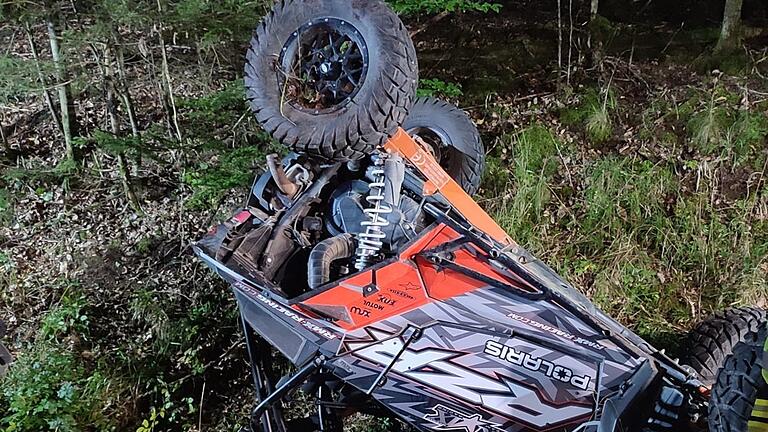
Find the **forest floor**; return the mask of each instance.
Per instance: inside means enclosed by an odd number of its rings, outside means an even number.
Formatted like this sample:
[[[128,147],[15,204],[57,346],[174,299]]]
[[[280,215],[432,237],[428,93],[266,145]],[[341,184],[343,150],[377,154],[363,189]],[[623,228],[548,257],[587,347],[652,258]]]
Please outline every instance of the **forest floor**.
[[[416,36],[423,77],[442,81],[425,81],[423,90],[450,98],[469,111],[481,131],[488,154],[488,166],[479,200],[516,240],[558,270],[612,316],[674,354],[684,333],[698,320],[717,309],[740,304],[766,305],[768,290],[768,52],[757,42],[728,73],[696,65],[696,55],[711,47],[713,31],[678,32],[674,28],[658,30],[655,45],[640,37],[614,37],[597,67],[558,72],[557,32],[551,28],[469,15],[446,19]],[[227,287],[190,253],[190,244],[242,202],[255,173],[262,169],[265,154],[275,149],[248,114],[235,68],[202,68],[181,50],[171,53],[183,140],[175,143],[166,137],[151,77],[132,88],[145,134],[140,153],[132,147],[133,183],[143,212],[134,212],[125,199],[118,178],[114,148],[121,146],[98,133],[108,128],[96,81],[86,79],[78,86],[79,154],[81,165],[77,170],[60,164],[63,144],[39,97],[30,97],[11,107],[4,122],[17,125],[0,163],[0,314],[11,330],[5,342],[19,358],[2,385],[3,426],[24,420],[20,414],[34,402],[88,421],[93,430],[133,430],[236,431],[251,406],[248,370],[234,302]],[[151,75],[144,63],[129,61],[130,73],[140,78]],[[20,41],[12,51],[23,58],[30,53]],[[572,51],[572,64],[582,64],[583,51]],[[390,422],[379,423],[376,429],[385,431]],[[92,430],[76,423],[71,430]],[[350,429],[371,430],[359,424]],[[10,44],[8,31],[0,34]]]

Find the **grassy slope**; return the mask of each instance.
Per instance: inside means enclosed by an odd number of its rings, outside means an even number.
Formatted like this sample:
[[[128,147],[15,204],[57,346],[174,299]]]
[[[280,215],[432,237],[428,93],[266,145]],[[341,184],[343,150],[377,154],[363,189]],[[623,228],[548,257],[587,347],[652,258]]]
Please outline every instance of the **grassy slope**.
[[[528,107],[537,112],[532,120],[522,119],[521,130],[497,137],[484,190],[487,206],[512,235],[586,292],[606,311],[661,346],[675,349],[675,342],[691,323],[714,310],[737,304],[765,304],[767,291],[768,249],[768,190],[764,179],[768,157],[768,119],[765,102],[750,104],[739,80],[702,78],[696,85],[676,88],[663,87],[663,92],[647,94],[647,105],[638,105],[638,100],[596,103],[595,91],[586,91],[563,108],[547,109],[561,101],[544,101],[542,106]],[[621,94],[621,89],[613,88],[610,93]]]

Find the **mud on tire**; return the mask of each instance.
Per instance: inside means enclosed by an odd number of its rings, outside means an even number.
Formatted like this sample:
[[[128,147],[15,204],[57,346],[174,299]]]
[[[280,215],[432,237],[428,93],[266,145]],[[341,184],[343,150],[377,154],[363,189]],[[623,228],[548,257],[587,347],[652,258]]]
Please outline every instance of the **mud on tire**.
[[[755,308],[734,308],[718,312],[698,324],[690,333],[686,344],[687,354],[683,359],[683,363],[691,366],[699,375],[703,383],[711,386],[715,381],[718,371],[733,352],[735,346],[741,342],[754,341],[759,330],[763,327],[766,320],[766,311]]]
[[[328,161],[343,161],[361,158],[386,141],[403,122],[414,99],[418,78],[416,52],[405,26],[382,0],[319,0],[315,1],[281,0],[255,30],[247,56],[245,71],[246,94],[256,118],[273,137],[294,151]]]
[[[441,165],[452,178],[470,195],[478,191],[485,166],[485,151],[477,128],[469,117],[466,112],[453,105],[431,97],[418,97],[412,107],[402,127],[412,135],[417,135],[429,144]]]

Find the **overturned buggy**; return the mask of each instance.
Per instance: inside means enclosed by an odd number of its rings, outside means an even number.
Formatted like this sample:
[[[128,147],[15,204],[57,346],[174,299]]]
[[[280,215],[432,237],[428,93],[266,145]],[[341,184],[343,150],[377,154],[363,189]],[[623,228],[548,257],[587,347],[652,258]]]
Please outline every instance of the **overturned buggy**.
[[[194,245],[199,257],[232,285],[241,312],[258,400],[250,424],[252,431],[341,431],[346,417],[357,412],[398,418],[421,431],[702,431],[708,428],[709,395],[719,366],[696,354],[720,337],[713,360],[722,361],[736,344],[755,339],[764,312],[752,309],[736,310],[704,324],[711,330],[696,340],[690,367],[679,364],[597,309],[589,300],[516,243],[473,201],[484,166],[484,153],[478,132],[464,111],[434,99],[414,97],[418,79],[415,49],[401,21],[381,1],[285,0],[277,4],[256,30],[246,65],[247,94],[256,117],[270,133],[292,151],[286,158],[268,157],[268,171],[256,180],[245,207]],[[299,388],[314,398],[313,413],[287,420],[282,402]],[[270,362],[270,345],[297,367],[294,373],[277,380]],[[720,414],[713,429],[724,423]]]

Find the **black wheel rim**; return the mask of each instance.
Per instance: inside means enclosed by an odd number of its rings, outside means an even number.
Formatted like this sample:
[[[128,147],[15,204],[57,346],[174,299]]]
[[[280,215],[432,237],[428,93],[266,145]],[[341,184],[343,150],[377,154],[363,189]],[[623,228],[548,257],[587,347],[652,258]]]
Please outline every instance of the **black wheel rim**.
[[[297,109],[314,114],[322,114],[336,111],[346,106],[360,90],[364,84],[368,68],[368,48],[359,31],[351,24],[343,20],[328,17],[316,19],[305,24],[293,33],[283,47],[279,61],[278,80],[284,100]]]

